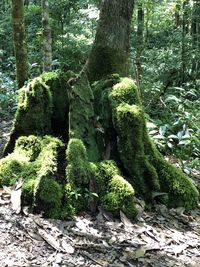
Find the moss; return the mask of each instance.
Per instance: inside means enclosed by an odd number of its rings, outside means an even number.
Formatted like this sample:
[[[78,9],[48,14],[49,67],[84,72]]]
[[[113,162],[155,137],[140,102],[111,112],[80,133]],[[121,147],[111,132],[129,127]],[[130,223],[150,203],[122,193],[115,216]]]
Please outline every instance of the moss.
[[[68,92],[69,88],[67,87],[67,83],[68,79],[74,77],[75,75],[74,73],[70,72],[62,73],[64,72],[48,72],[50,73],[45,73],[41,75],[41,78],[50,89],[52,96],[52,111],[51,124],[52,130],[54,135],[59,136],[61,136],[67,143],[68,139],[68,126],[69,122],[68,121],[69,105]]]
[[[135,207],[134,200],[134,190],[130,183],[123,178],[122,176],[118,175],[114,175],[110,181],[108,185],[109,189],[108,188],[108,192],[102,199],[102,203],[105,208],[115,213],[120,211],[121,210],[128,216],[132,218],[133,218],[137,215],[137,211]]]
[[[31,135],[27,137],[23,136],[19,137],[16,142],[15,148],[15,152],[19,153],[19,154],[24,156],[28,158],[30,162],[31,161],[34,161],[38,156],[41,150],[41,142],[40,138],[37,137],[33,135]]]
[[[41,152],[38,157],[37,162],[41,165],[37,173],[37,177],[35,182],[34,191],[34,197],[33,210],[36,212],[44,212],[45,216],[49,217],[58,218],[61,211],[61,201],[63,193],[62,187],[55,180],[57,172],[57,163],[58,149],[63,146],[62,142],[58,139],[50,136],[45,136],[42,141],[43,148],[42,148]]]
[[[68,180],[70,184],[76,188],[83,186],[87,186],[89,184],[90,178],[94,175],[90,164],[88,160],[86,149],[82,141],[78,139],[73,138],[69,141],[66,153],[67,157],[67,161],[68,163],[66,171]]]
[[[186,176],[183,172],[164,160],[160,160],[158,163],[157,167],[157,171],[160,179],[161,188],[163,192],[167,192],[168,193],[167,206],[170,207],[185,207],[187,210],[195,208],[197,206],[199,195],[198,191],[190,178]]]
[[[96,164],[96,169],[95,173],[97,190],[99,197],[100,203],[103,207],[112,212],[116,215],[119,215],[119,211],[122,210],[128,216],[132,218],[136,217],[137,211],[135,207],[133,196],[134,198],[134,190],[131,184],[122,177],[118,168],[115,162],[111,160],[107,160]]]
[[[43,135],[51,133],[51,125],[52,103],[52,95],[48,87],[43,81],[40,77],[37,77],[26,86],[19,90],[18,103],[18,107],[15,116],[13,128],[11,132],[10,140],[7,145],[4,151],[4,155],[5,155],[13,151],[16,139],[20,136],[26,135]]]
[[[151,190],[156,191],[160,189],[158,177],[155,169],[146,156],[144,150],[143,129],[145,124],[142,107],[135,105],[131,105],[123,103],[113,109],[115,119],[114,120],[114,124],[116,128],[118,137],[118,148],[120,155],[120,157],[124,167],[128,173],[131,182],[136,190],[147,198],[151,198]]]
[[[161,192],[167,192],[167,197],[161,199],[162,202],[169,207],[185,207],[187,210],[195,208],[197,206],[199,197],[199,193],[192,181],[192,180],[179,169],[174,166],[163,159],[163,157],[160,152],[156,149],[155,144],[150,140],[147,135],[145,145],[145,152],[149,155],[150,162],[155,166],[160,183],[161,187]]]
[[[44,212],[44,216],[54,218],[59,218],[61,214],[61,203],[63,195],[63,191],[61,185],[58,184],[53,178],[46,175],[42,176],[40,176],[36,182],[34,193],[34,211],[40,212]]]
[[[89,163],[86,148],[81,140],[73,138],[69,141],[66,153],[67,159],[67,167],[66,169],[67,181],[65,197],[66,202],[65,207],[66,212],[71,213],[76,213],[80,211],[89,209],[89,203],[88,198],[90,181],[95,177],[95,172],[96,168],[94,163]]]
[[[27,205],[31,206],[33,205],[34,193],[34,189],[36,180],[35,177],[31,177],[33,178],[26,178],[23,183],[22,190],[22,201],[23,205]]]
[[[89,83],[85,74],[82,74],[77,83],[71,89],[69,96],[70,101],[69,120],[69,132],[70,138],[76,138],[81,139],[86,147],[89,160],[92,161],[99,161],[99,155],[95,139],[95,130],[93,122],[94,116],[94,110],[93,105],[94,97]]]
[[[112,90],[110,94],[110,97],[112,102],[112,106],[113,106],[117,107],[119,104],[124,103],[132,105],[132,104],[137,105],[141,105],[141,101],[139,95],[137,87],[133,81],[134,80],[132,80],[128,78],[121,78],[121,81],[115,85],[114,85]]]
[[[27,137],[23,136],[17,140],[14,152],[4,159],[0,161],[0,177],[2,177],[0,182],[10,185],[14,184],[19,177],[23,178],[22,199],[24,204],[32,205],[34,212],[44,212],[45,216],[50,217],[58,218],[61,213],[61,202],[63,194],[63,189],[55,180],[57,173],[57,164],[58,150],[64,146],[59,139],[50,136],[38,137],[32,135]]]
[[[111,160],[104,160],[106,161],[101,161],[101,162],[96,164],[96,169],[95,173],[97,190],[97,191],[101,197],[102,196],[106,193],[108,192],[108,184],[114,175],[119,175],[120,173],[120,171],[117,166],[115,162]]]
[[[24,167],[25,163],[24,159],[23,161],[21,161],[16,159],[13,157],[9,156],[0,161],[0,185],[4,185],[9,186],[15,184],[15,183],[20,177],[20,175]]]

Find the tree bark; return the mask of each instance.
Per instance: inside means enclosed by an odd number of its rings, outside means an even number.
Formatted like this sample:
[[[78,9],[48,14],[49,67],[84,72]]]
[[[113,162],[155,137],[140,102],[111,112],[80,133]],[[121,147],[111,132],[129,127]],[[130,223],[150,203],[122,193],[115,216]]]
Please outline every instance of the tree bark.
[[[200,51],[200,13],[200,5],[199,1],[194,1],[193,7],[192,18],[191,30],[192,40],[192,45],[194,56],[192,60],[192,75],[195,80],[198,79],[199,79],[199,75],[200,71],[199,72],[200,59],[199,61],[200,55],[199,57]]]
[[[49,8],[49,4],[48,0],[42,0],[42,15],[43,33],[43,71],[46,72],[51,71],[52,67],[52,45],[51,30],[50,21]]]
[[[101,9],[99,21],[96,34],[94,43],[87,62],[86,66],[87,72],[90,82],[101,79],[109,74],[118,73],[122,76],[126,76],[128,73],[128,63],[129,43],[129,39],[131,23],[132,14],[134,5],[134,0],[103,0]]]
[[[26,39],[25,33],[24,16],[24,1],[22,0],[12,0],[12,10],[13,30],[14,46],[15,50],[16,64],[16,69],[17,83],[19,88],[21,88],[28,79],[28,57]]]
[[[137,18],[137,43],[136,60],[136,80],[139,91],[140,89],[141,80],[142,70],[141,57],[143,49],[144,44],[144,38],[143,34],[144,30],[144,13],[142,3],[138,3]]]

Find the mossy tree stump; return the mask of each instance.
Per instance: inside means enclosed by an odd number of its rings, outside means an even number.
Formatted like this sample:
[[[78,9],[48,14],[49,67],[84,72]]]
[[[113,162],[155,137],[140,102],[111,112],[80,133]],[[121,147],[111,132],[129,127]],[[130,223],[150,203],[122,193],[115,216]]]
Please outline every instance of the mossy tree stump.
[[[34,212],[44,212],[46,217],[62,218],[83,210],[95,211],[98,205],[102,206],[117,216],[120,210],[133,219],[137,213],[135,206],[135,195],[142,197],[148,204],[152,203],[154,192],[165,193],[164,197],[160,197],[159,201],[170,207],[182,206],[189,210],[197,206],[199,194],[191,180],[179,170],[165,161],[148,136],[143,110],[137,88],[132,80],[125,78],[121,78],[117,75],[110,75],[107,79],[96,82],[91,87],[84,73],[76,79],[75,85],[71,86],[67,82],[71,74],[48,73],[36,78],[20,91],[17,110],[10,140],[5,149],[5,158],[0,161],[0,184],[12,185],[19,177],[24,179],[22,199],[24,203],[30,205]],[[63,173],[63,168],[66,168],[66,174]]]

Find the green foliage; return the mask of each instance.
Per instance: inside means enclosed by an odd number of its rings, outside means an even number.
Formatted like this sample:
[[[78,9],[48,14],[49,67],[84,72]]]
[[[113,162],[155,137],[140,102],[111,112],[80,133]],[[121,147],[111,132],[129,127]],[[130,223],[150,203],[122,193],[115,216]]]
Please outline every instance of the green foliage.
[[[3,116],[9,115],[9,113],[13,113],[16,109],[16,102],[17,94],[14,82],[12,80],[10,77],[4,74],[0,71],[0,115]]]
[[[150,135],[154,140],[159,148],[163,153],[169,153],[174,154],[181,159],[183,167],[186,171],[190,167],[198,167],[200,163],[198,159],[199,159],[200,155],[200,133],[199,114],[196,114],[196,110],[200,108],[199,98],[197,89],[189,87],[188,89],[184,88],[174,87],[162,98],[162,105],[157,110],[158,114],[156,119],[152,120],[148,125]]]

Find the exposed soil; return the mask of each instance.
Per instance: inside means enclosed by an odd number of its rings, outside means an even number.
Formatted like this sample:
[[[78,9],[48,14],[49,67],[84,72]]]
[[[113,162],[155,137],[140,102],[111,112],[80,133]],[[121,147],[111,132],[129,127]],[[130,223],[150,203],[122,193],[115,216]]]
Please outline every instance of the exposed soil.
[[[200,267],[200,209],[194,210],[190,214],[186,214],[182,208],[168,210],[164,205],[155,205],[155,211],[144,212],[142,206],[140,214],[135,222],[131,222],[121,213],[119,220],[113,220],[112,215],[101,209],[95,218],[85,213],[65,221],[44,219],[40,216],[28,213],[26,208],[19,214],[14,213],[8,200],[3,199],[3,193],[8,189],[4,188],[0,193],[0,267],[18,267],[27,266],[34,267],[38,266],[42,267],[49,266],[64,266],[68,267],[73,266],[102,266],[119,267],[123,266],[150,267],[172,267],[177,266],[196,267]],[[12,125],[12,121],[8,119],[0,119],[0,156],[2,156],[3,147],[8,139],[10,130]],[[199,172],[196,170],[194,173],[195,182],[200,184]]]

